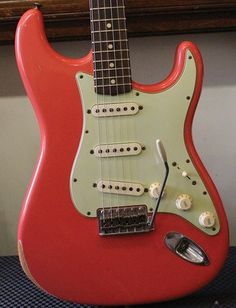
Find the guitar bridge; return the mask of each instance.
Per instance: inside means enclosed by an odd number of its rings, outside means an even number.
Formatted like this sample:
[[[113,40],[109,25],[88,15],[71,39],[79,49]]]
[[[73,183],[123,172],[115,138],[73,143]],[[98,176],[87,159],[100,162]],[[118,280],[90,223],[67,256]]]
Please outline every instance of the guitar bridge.
[[[146,205],[138,205],[134,206],[124,206],[120,207],[106,208],[98,209],[97,214],[98,219],[99,223],[99,235],[104,236],[111,235],[115,235],[130,234],[148,232],[152,230],[148,224],[149,218]]]

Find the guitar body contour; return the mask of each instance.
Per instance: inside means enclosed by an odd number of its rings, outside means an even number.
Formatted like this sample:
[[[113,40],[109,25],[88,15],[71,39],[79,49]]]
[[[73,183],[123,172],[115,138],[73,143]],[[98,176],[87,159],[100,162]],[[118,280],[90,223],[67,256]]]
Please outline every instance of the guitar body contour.
[[[180,128],[181,134],[177,136],[175,147],[179,149],[175,154],[191,159],[192,169],[207,192],[209,205],[217,218],[215,229],[209,231],[197,226],[197,220],[188,214],[179,215],[166,204],[166,211],[164,198],[162,207],[155,220],[155,230],[147,233],[103,237],[98,234],[98,222],[96,217],[86,217],[86,210],[80,209],[80,194],[73,190],[71,179],[77,171],[85,165],[84,174],[89,168],[91,162],[80,160],[79,146],[86,149],[84,131],[87,123],[85,98],[95,92],[91,85],[93,66],[91,53],[79,60],[64,58],[51,49],[45,37],[41,12],[35,8],[25,13],[18,25],[16,36],[16,54],[19,70],[39,123],[41,135],[41,152],[24,203],[20,218],[18,235],[19,253],[22,265],[26,273],[40,288],[59,298],[81,303],[105,305],[138,304],[173,299],[192,293],[205,285],[214,278],[223,265],[228,249],[228,227],[222,203],[215,187],[200,160],[193,145],[191,130],[193,118],[201,90],[203,70],[201,57],[196,47],[191,42],[184,42],[178,48],[174,67],[168,78],[160,83],[152,85],[142,85],[134,82],[132,92],[141,94],[136,99],[141,99],[143,94],[150,102],[150,96],[164,95],[165,91],[177,91],[182,78],[183,84],[189,80],[189,75],[184,76],[188,66],[187,61],[191,61],[189,74],[194,69],[193,87],[189,96],[183,91],[185,108],[174,125],[176,131]],[[171,232],[179,232],[192,240],[202,248],[208,257],[210,263],[205,266],[197,265],[187,261],[173,253],[165,244],[165,236]],[[156,122],[164,120],[160,128],[161,138],[166,146],[167,154],[171,156],[167,132],[161,130],[166,124],[164,117],[165,105],[160,113],[156,115]],[[175,168],[170,173],[170,183],[174,182],[177,172]],[[79,74],[83,74],[83,82],[88,82],[83,86],[75,77]],[[193,196],[195,187],[190,183],[189,188]],[[146,140],[151,144],[158,135]],[[172,107],[167,107],[166,113],[170,113]],[[94,194],[88,188],[88,197]],[[149,169],[159,168],[153,164]],[[145,101],[142,115],[145,115]],[[146,124],[153,121],[146,118]],[[96,214],[96,208],[89,211]],[[151,104],[157,104],[154,98]],[[183,178],[180,174],[180,186]],[[175,157],[170,157],[171,164]],[[168,185],[166,197],[168,201]],[[137,130],[143,130],[137,125]],[[171,102],[163,101],[167,105]],[[137,116],[141,117],[141,110]]]

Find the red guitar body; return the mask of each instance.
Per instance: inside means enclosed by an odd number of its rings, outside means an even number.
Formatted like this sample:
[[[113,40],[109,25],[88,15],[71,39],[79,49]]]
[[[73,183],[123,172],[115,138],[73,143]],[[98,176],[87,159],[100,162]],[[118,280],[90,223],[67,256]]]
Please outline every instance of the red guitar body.
[[[137,235],[102,237],[98,235],[97,219],[88,219],[78,213],[71,201],[69,180],[73,163],[80,141],[83,124],[81,100],[74,75],[79,71],[93,75],[93,66],[91,53],[81,59],[68,59],[54,52],[46,40],[41,13],[38,9],[32,9],[25,13],[18,25],[16,36],[16,54],[18,66],[28,95],[31,101],[39,123],[41,135],[41,149],[38,161],[25,199],[20,218],[18,235],[19,253],[22,265],[26,273],[37,285],[48,293],[62,299],[83,303],[106,305],[137,304],[174,299],[192,293],[205,285],[214,278],[223,265],[228,249],[228,230],[226,218],[220,198],[214,185],[202,164],[193,145],[191,132],[192,122],[202,85],[203,66],[200,54],[196,47],[191,42],[184,42],[178,48],[174,67],[168,78],[160,83],[152,85],[143,85],[133,82],[133,88],[144,92],[158,92],[170,87],[179,77],[183,69],[186,50],[190,50],[197,62],[197,80],[193,98],[190,105],[184,126],[184,135],[186,147],[191,158],[210,194],[220,220],[220,232],[214,236],[208,235],[177,215],[162,213],[157,215],[155,231]],[[171,231],[177,231],[188,236],[202,247],[208,256],[210,262],[209,266],[197,266],[178,257],[167,248],[164,242],[165,235]]]

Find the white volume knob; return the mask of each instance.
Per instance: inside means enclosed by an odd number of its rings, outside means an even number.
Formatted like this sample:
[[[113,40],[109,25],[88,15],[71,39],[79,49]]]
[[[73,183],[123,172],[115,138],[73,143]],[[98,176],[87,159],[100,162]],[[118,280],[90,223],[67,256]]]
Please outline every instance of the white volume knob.
[[[207,212],[203,212],[199,217],[199,222],[202,227],[208,228],[213,227],[215,223],[215,219],[214,215],[210,212],[206,211]]]
[[[149,188],[149,194],[151,197],[156,199],[159,198],[161,188],[161,184],[157,182],[156,183],[152,183]],[[165,190],[162,195],[162,197],[163,197]]]
[[[191,208],[192,204],[192,199],[189,195],[185,194],[182,194],[181,196],[180,194],[176,200],[176,207],[180,210],[187,210]]]

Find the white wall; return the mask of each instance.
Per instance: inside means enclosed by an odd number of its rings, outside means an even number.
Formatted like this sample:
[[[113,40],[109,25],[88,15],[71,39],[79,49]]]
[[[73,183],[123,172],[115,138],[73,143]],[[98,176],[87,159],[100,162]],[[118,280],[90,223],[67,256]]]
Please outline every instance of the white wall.
[[[172,66],[176,45],[183,40],[191,40],[199,46],[205,63],[205,77],[203,90],[194,121],[193,135],[195,144],[204,163],[217,186],[223,200],[230,224],[231,245],[236,245],[236,206],[235,202],[236,186],[236,120],[236,33],[225,33],[156,37],[140,38],[134,38],[130,40],[133,79],[142,82],[149,83],[159,81],[168,74]],[[0,255],[16,254],[16,243],[17,221],[25,191],[35,163],[39,149],[39,130],[30,104],[23,89],[15,63],[13,46],[0,47],[0,192]],[[88,53],[90,42],[66,42],[53,44],[55,49],[67,56],[77,57]]]

